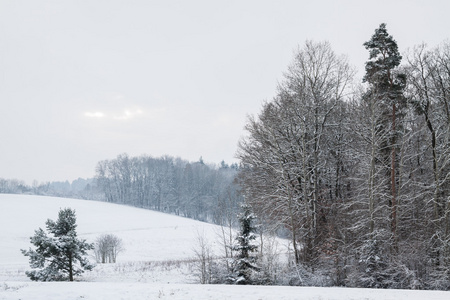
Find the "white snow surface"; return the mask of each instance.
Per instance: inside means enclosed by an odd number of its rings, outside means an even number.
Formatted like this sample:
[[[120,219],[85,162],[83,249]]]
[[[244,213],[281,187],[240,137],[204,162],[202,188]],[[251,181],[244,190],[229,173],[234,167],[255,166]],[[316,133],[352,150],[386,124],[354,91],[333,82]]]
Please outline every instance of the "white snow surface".
[[[203,235],[210,243],[215,253],[221,253],[222,245],[218,242],[220,227],[205,223],[153,211],[95,201],[38,196],[0,194],[0,299],[44,300],[55,299],[193,299],[245,299],[249,300],[276,299],[318,299],[389,300],[450,299],[450,293],[441,291],[379,290],[367,289],[295,287],[257,286],[203,285],[193,284],[196,280],[193,268],[189,261],[193,259],[198,235]],[[111,233],[121,238],[126,248],[124,252],[119,254],[116,264],[100,264],[91,272],[86,273],[75,282],[32,282],[26,277],[24,272],[29,269],[28,258],[21,254],[20,249],[27,249],[31,246],[29,239],[39,227],[45,229],[45,221],[49,218],[56,221],[60,208],[71,208],[76,210],[79,237],[92,243],[100,234]]]
[[[126,299],[147,299],[194,300],[219,299],[272,300],[324,300],[328,299],[339,300],[439,300],[449,299],[450,293],[441,291],[380,290],[340,288],[322,288],[308,287],[242,286],[213,285],[163,284],[125,283],[108,283],[88,282],[58,283],[54,282],[48,283],[14,283],[3,292],[0,285],[0,299],[42,300],[55,299],[93,299],[97,300]]]

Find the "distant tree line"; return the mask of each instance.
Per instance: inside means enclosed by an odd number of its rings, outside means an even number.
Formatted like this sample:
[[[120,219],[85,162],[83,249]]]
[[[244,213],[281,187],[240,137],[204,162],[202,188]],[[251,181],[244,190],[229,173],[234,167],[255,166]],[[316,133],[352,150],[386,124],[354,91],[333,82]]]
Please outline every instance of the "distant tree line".
[[[95,179],[91,178],[87,179],[79,178],[71,182],[67,181],[62,182],[58,181],[41,183],[34,181],[31,185],[27,185],[25,181],[14,179],[6,179],[0,178],[0,193],[9,194],[27,194],[73,198],[96,200],[100,200],[103,194],[97,189]]]
[[[205,164],[202,159],[193,163],[177,158],[166,156],[155,158],[148,156],[131,157],[126,154],[121,154],[116,159],[100,161],[96,169],[96,179],[98,187],[104,194],[104,201],[123,204],[169,213],[194,219],[219,224],[230,224],[229,218],[235,219],[238,211],[238,207],[241,200],[234,182],[238,169],[236,164],[230,166],[223,162],[218,166]]]
[[[243,194],[259,218],[271,228],[288,228],[294,252],[293,264],[330,279],[334,285],[382,288],[401,288],[450,289],[450,43],[445,43],[433,49],[421,45],[410,50],[402,61],[395,40],[387,33],[386,24],[381,24],[369,41],[363,44],[369,53],[365,75],[361,84],[354,83],[354,73],[345,58],[334,54],[329,43],[307,42],[296,54],[284,77],[273,100],[265,102],[258,116],[249,118],[245,129],[249,135],[240,142],[238,153],[241,163],[239,179]],[[295,272],[291,283],[301,283],[300,275],[295,282]]]
[[[96,200],[129,205],[168,213],[222,225],[230,226],[235,224],[242,197],[238,194],[238,187],[234,182],[239,169],[237,164],[229,165],[223,161],[218,165],[206,164],[201,158],[196,162],[189,162],[180,158],[175,158],[167,156],[156,158],[149,156],[131,157],[126,154],[120,154],[115,159],[100,161],[96,168],[95,178],[85,179],[80,178],[71,182],[67,181],[39,183],[35,180],[31,186],[22,181],[14,179],[0,179],[0,193],[21,194],[27,194]]]
[[[0,193],[7,194],[5,193],[12,194],[23,194],[28,193],[31,191],[31,187],[26,185],[27,184],[23,181],[15,179],[6,179],[0,178]]]

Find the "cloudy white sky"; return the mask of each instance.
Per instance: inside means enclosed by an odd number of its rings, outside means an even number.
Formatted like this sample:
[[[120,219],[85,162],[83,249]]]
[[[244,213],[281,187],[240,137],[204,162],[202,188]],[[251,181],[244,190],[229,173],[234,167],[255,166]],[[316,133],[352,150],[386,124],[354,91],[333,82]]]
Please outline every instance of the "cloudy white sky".
[[[274,1],[152,0],[110,0],[44,1],[0,0],[0,178],[14,178],[24,180],[28,183],[93,177],[97,161],[114,158],[119,154],[160,156],[166,154],[196,161],[202,156],[207,163],[235,162],[234,154],[248,114],[257,114],[263,101],[270,99],[276,94],[276,87],[293,56],[293,51],[308,39],[319,41],[328,40],[337,53],[348,55],[351,63],[362,73],[368,55],[362,44],[369,39],[380,23],[385,22],[389,32],[397,41],[401,51],[425,41],[432,47],[450,37],[450,0],[384,0]]]

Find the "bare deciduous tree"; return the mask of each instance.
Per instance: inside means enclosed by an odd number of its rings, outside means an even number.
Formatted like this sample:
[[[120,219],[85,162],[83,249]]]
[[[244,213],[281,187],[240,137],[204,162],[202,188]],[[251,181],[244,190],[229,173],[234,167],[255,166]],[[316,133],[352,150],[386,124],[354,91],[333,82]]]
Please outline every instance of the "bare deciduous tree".
[[[215,270],[214,267],[214,255],[211,246],[208,242],[204,234],[197,233],[197,246],[194,250],[196,261],[195,268],[195,272],[201,284],[209,284],[213,283]]]
[[[259,118],[249,118],[246,128],[250,136],[239,143],[238,156],[243,164],[240,178],[244,194],[255,209],[256,213],[278,222],[289,228],[292,234],[295,262],[311,263],[320,253],[319,249],[328,233],[327,219],[329,195],[334,194],[332,185],[324,180],[327,173],[327,158],[331,155],[326,146],[329,132],[333,126],[330,122],[331,116],[339,104],[346,96],[353,73],[347,62],[345,57],[340,57],[335,54],[328,43],[316,43],[309,41],[297,53],[285,76],[285,80],[279,87],[279,92],[273,101],[265,104]]]

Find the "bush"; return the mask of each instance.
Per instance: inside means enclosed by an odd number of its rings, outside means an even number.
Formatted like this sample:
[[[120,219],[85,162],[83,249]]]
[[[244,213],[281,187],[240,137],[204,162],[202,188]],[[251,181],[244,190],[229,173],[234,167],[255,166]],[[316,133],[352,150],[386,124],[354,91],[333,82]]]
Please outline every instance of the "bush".
[[[116,236],[112,234],[103,234],[96,239],[95,246],[95,253],[96,259],[98,263],[115,263],[117,258],[118,253],[124,251],[123,243],[121,239]]]

